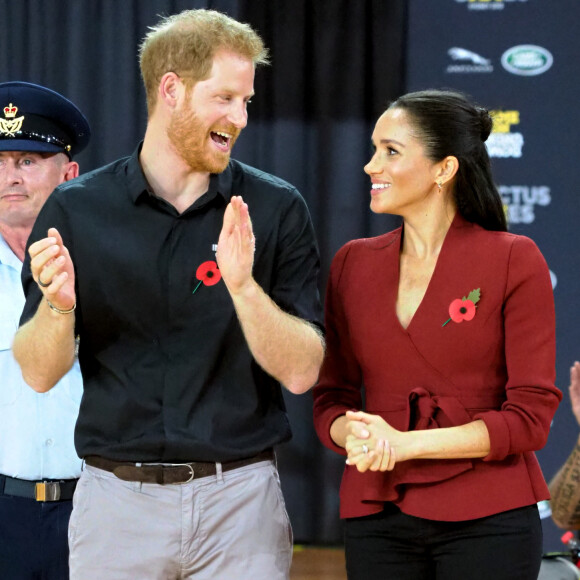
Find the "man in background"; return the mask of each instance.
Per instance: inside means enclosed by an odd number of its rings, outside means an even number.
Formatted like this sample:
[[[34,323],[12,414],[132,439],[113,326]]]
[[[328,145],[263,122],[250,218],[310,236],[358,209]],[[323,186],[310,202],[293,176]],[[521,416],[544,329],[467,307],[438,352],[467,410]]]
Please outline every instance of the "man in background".
[[[552,512],[552,518],[559,527],[570,530],[580,530],[580,436],[577,442],[566,461],[549,484],[551,499],[550,503]],[[569,389],[572,411],[580,426],[580,362],[576,361],[570,369],[570,382]]]
[[[80,370],[77,362],[49,394],[34,392],[24,381],[19,367],[12,355],[11,346],[25,301],[21,278],[26,243],[40,209],[57,185],[78,176],[79,165],[71,158],[87,145],[90,135],[88,123],[77,107],[61,95],[44,87],[24,82],[0,83],[0,578],[7,580],[62,580],[69,577],[67,533],[73,494],[81,469],[81,462],[74,449],[73,435],[82,389]]]

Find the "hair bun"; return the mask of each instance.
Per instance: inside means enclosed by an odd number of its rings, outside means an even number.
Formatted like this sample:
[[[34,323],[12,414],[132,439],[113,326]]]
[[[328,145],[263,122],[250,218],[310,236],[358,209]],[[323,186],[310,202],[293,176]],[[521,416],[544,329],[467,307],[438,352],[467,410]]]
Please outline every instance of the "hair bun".
[[[487,109],[482,108],[478,108],[479,117],[480,125],[480,137],[483,143],[487,140],[492,130],[493,125],[493,121]]]

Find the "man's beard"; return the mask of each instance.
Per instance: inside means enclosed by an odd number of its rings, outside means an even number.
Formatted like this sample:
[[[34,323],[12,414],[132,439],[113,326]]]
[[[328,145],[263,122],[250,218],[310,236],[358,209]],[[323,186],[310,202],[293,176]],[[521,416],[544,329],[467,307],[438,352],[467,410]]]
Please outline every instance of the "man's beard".
[[[192,171],[199,172],[220,173],[224,171],[229,161],[231,149],[239,133],[238,129],[232,126],[217,129],[233,135],[228,152],[221,152],[215,148],[211,148],[207,141],[210,131],[189,107],[183,107],[180,111],[176,111],[172,117],[167,132],[168,137],[175,150]]]

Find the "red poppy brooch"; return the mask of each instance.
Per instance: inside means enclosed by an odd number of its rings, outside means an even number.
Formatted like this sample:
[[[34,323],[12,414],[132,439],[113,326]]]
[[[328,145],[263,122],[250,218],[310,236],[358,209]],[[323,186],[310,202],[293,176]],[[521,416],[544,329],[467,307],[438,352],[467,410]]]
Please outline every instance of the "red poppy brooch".
[[[481,294],[480,287],[471,291],[468,296],[461,299],[454,299],[449,306],[449,312],[450,318],[442,324],[442,328],[451,321],[459,323],[472,320],[476,312],[476,305],[480,299]]]
[[[214,261],[205,261],[196,269],[196,279],[199,281],[191,294],[195,294],[195,293],[202,283],[206,286],[212,286],[218,283],[221,279],[221,275],[217,263]]]

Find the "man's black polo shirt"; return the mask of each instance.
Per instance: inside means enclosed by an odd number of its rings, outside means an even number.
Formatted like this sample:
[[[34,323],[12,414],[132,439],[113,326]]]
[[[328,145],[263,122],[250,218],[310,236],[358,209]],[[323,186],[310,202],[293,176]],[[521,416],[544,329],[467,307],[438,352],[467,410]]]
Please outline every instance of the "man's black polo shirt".
[[[214,285],[202,284],[195,274],[202,263],[213,260],[226,206],[232,195],[242,195],[249,208],[256,240],[254,276],[259,285],[285,311],[322,326],[317,283],[319,260],[313,229],[305,202],[293,185],[231,159],[225,172],[211,177],[208,191],[181,215],[170,204],[150,194],[138,160],[138,150],[133,155],[58,187],[47,201],[36,222],[28,244],[45,237],[49,227],[57,227],[75,265],[77,294],[76,331],[80,337],[79,357],[84,381],[84,392],[75,434],[76,449],[80,456],[99,455],[116,460],[144,461],[222,461],[247,457],[290,438],[290,430],[279,384],[259,367],[251,355],[223,280]],[[31,277],[28,259],[22,274],[27,300],[21,321],[31,318],[42,296]]]

